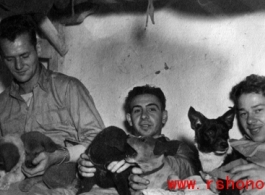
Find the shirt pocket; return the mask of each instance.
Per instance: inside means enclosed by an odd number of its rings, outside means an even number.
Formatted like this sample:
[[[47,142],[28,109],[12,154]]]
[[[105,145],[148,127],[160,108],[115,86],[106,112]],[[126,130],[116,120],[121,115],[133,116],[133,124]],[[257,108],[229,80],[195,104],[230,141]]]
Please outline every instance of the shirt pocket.
[[[67,109],[59,109],[57,110],[49,110],[45,112],[41,113],[36,116],[36,120],[39,126],[44,129],[46,130],[53,129],[57,129],[61,126],[67,126],[72,125],[72,121],[68,112]]]

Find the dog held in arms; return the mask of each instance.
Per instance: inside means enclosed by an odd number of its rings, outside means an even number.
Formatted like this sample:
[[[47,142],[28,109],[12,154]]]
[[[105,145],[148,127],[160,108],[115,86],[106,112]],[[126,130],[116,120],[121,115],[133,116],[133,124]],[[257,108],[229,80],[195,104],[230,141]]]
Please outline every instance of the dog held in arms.
[[[36,183],[43,182],[45,183],[47,187],[52,188],[58,188],[60,187],[65,188],[72,183],[75,178],[76,172],[76,163],[70,162],[68,163],[64,163],[50,166],[43,175],[24,179],[19,185],[20,190],[24,192],[28,192]],[[42,152],[46,152],[51,153],[59,149],[63,148],[63,147],[55,143],[52,139],[45,135],[41,133],[36,131],[31,131],[33,132],[28,132],[22,135],[21,138],[24,144],[25,152],[25,161],[24,163],[27,168],[34,168],[38,165],[33,164],[33,160]]]
[[[0,190],[8,190],[10,185],[10,184],[18,182],[23,180],[25,177],[21,170],[22,163],[24,162],[25,158],[25,153],[23,143],[18,134],[11,134],[0,138]]]
[[[79,190],[77,194],[83,193],[85,192],[89,192],[95,183],[102,188],[106,188],[115,187],[119,195],[129,195],[131,194],[129,189],[128,178],[130,174],[131,169],[129,168],[124,171],[120,173],[113,173],[106,168],[111,162],[115,161],[119,161],[125,159],[126,155],[129,155],[135,151],[128,145],[126,141],[128,136],[126,134],[123,130],[118,128],[119,127],[111,126],[102,130],[94,139],[85,152],[90,158],[90,160],[94,165],[96,169],[95,176],[88,178],[80,178],[80,185]]]
[[[229,131],[233,126],[233,122],[235,114],[234,108],[229,110],[221,116],[215,119],[207,119],[204,115],[197,111],[192,107],[190,107],[188,114],[189,119],[191,124],[191,128],[195,131],[195,145],[198,151],[202,170],[206,175],[212,171],[233,161],[240,158],[244,158],[245,157],[232,148],[229,143]],[[220,193],[221,194],[239,194],[239,190],[235,188],[235,189],[230,188],[225,186],[227,182],[223,181],[224,186]]]
[[[164,137],[155,138],[151,137],[134,137],[132,136],[127,139],[128,144],[137,152],[132,155],[127,157],[126,161],[130,163],[136,163],[143,171],[142,176],[150,181],[149,186],[148,184],[148,189],[167,189],[167,181],[169,176],[176,174],[174,170],[171,167],[168,162],[165,158],[166,155],[175,155],[179,147],[180,142],[176,140],[169,141]]]

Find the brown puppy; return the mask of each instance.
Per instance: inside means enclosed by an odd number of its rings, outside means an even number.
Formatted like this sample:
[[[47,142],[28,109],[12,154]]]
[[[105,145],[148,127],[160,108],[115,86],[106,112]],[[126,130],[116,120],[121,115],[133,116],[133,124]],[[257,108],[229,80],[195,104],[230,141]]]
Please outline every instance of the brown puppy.
[[[8,190],[10,185],[10,184],[18,182],[23,180],[25,177],[21,170],[22,163],[24,162],[25,157],[25,153],[23,143],[18,134],[10,134],[0,138],[0,190]]]
[[[51,153],[58,149],[62,148],[63,147],[59,145],[54,142],[53,141],[50,137],[46,136],[45,135],[41,133],[36,131],[32,131],[24,134],[21,137],[22,141],[23,141],[26,154],[25,161],[25,166],[28,168],[33,168],[37,166],[38,165],[35,165],[31,162],[42,152],[46,152]]]
[[[148,189],[160,188],[161,189],[167,189],[167,180],[169,175],[175,174],[176,173],[172,170],[165,157],[165,155],[173,155],[176,153],[180,143],[179,141],[168,141],[163,137],[157,139],[150,137],[131,137],[127,139],[127,143],[138,153],[127,157],[126,161],[130,163],[134,163],[138,164],[143,171],[144,172],[142,176],[150,181],[149,186],[148,184]]]
[[[49,188],[64,187],[68,185],[74,180],[76,172],[76,163],[62,163],[64,164],[54,165],[47,169],[43,176],[39,176],[28,178],[21,182],[19,186],[20,190],[26,192],[30,190],[32,186],[38,183],[43,181]],[[33,160],[42,152],[46,152],[51,153],[59,149],[64,148],[57,144],[50,138],[39,132],[33,131],[22,135],[21,138],[24,144],[25,152],[25,166],[28,168],[34,168],[38,165],[33,164]],[[62,174],[63,171],[66,174]]]

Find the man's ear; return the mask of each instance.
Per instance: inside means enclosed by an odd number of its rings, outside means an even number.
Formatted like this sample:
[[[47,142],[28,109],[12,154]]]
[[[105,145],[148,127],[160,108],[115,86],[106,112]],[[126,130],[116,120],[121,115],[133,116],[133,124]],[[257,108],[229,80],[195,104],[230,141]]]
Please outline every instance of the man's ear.
[[[132,123],[131,114],[129,113],[127,113],[126,116],[127,121],[131,127],[133,124]]]
[[[168,114],[167,110],[164,110],[162,113],[162,124],[165,124],[166,123],[168,118]]]

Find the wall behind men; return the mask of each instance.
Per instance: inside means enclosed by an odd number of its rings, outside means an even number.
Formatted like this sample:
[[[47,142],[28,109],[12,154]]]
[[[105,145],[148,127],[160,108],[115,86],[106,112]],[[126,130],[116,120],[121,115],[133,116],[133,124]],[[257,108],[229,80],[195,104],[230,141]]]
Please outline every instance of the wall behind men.
[[[229,106],[233,105],[229,98],[229,94],[231,87],[251,73],[265,75],[265,27],[264,23],[265,13],[260,13],[221,18],[206,18],[195,16],[189,16],[165,10],[155,12],[155,26],[150,21],[145,31],[145,15],[114,15],[100,17],[90,16],[80,25],[76,26],[66,27],[66,37],[69,47],[69,51],[65,58],[64,65],[59,70],[63,73],[77,77],[82,81],[89,90],[102,117],[106,126],[115,125],[124,128],[124,112],[122,108],[124,100],[129,90],[138,85],[151,84],[161,87],[167,98],[167,108],[169,115],[168,121],[163,131],[169,138],[181,138],[193,140],[194,133],[191,129],[187,114],[189,107],[192,106],[210,118],[215,118],[227,111]],[[234,138],[241,138],[236,121],[230,135]]]

